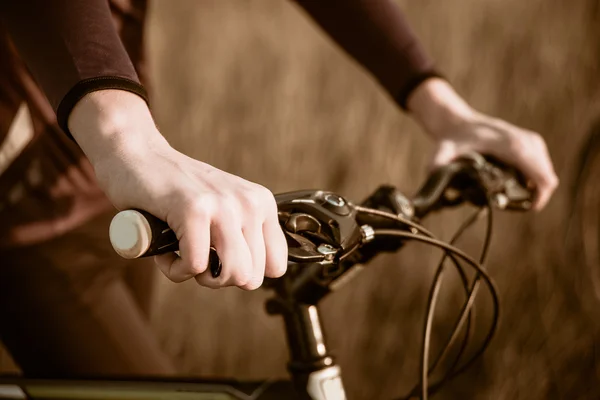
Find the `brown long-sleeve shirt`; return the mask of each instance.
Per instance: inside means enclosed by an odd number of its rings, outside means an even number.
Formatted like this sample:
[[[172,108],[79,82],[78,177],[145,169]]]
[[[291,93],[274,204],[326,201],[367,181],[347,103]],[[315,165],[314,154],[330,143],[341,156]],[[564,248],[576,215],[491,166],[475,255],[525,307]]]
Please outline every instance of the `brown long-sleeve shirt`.
[[[0,177],[0,246],[35,242],[49,238],[71,229],[111,206],[96,186],[91,167],[78,147],[65,134],[69,114],[78,100],[91,91],[109,88],[128,90],[146,98],[143,47],[144,21],[147,7],[146,0],[20,0],[16,1],[0,1],[0,16],[3,26],[0,35],[0,149],[20,105],[24,102],[28,105],[33,123],[33,137],[25,148]],[[427,56],[393,0],[295,0],[351,57],[370,71],[388,93],[402,106],[413,89],[427,77],[435,75],[431,59]]]

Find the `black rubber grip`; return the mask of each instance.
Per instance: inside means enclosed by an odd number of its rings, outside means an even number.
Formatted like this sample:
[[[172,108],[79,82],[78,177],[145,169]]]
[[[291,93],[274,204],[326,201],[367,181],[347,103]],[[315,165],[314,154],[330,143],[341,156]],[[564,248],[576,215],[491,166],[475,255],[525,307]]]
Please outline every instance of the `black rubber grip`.
[[[136,209],[136,211],[143,215],[147,221],[151,229],[152,235],[149,249],[140,257],[145,257],[163,254],[180,250],[179,249],[179,243],[174,231],[170,228],[166,222],[145,211]],[[222,268],[222,264],[215,249],[211,247],[209,255],[209,268],[214,279],[220,276]]]

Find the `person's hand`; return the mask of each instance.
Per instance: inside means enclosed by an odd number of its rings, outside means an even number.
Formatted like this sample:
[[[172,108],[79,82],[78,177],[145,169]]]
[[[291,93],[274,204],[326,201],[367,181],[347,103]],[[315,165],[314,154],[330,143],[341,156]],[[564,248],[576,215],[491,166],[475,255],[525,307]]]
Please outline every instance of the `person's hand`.
[[[559,183],[551,161],[545,141],[538,133],[521,128],[501,120],[480,113],[471,108],[452,88],[448,83],[440,79],[434,78],[426,81],[417,88],[408,100],[408,108],[424,128],[436,142],[436,148],[432,161],[432,168],[447,164],[457,157],[472,152],[493,156],[521,171],[535,189],[536,195],[533,206],[534,210],[540,210],[546,205]]]
[[[106,90],[89,94],[77,104],[69,118],[69,129],[94,166],[99,184],[113,204],[119,209],[136,208],[144,210],[167,222],[179,240],[180,258],[174,253],[157,256],[156,261],[163,273],[172,281],[180,282],[193,278],[201,285],[213,288],[236,286],[249,290],[258,289],[265,277],[279,277],[285,273],[287,266],[287,244],[278,222],[276,202],[272,193],[263,187],[193,159],[173,149],[157,130],[145,102],[136,95],[116,90]],[[221,275],[214,279],[207,269],[210,245],[214,246],[223,265]]]

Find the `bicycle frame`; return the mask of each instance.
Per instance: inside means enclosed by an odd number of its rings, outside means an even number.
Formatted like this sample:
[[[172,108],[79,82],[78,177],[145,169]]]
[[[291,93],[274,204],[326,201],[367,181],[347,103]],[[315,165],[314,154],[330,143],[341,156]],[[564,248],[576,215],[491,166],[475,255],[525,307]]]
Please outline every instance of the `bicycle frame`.
[[[379,253],[397,251],[404,243],[404,239],[422,241],[451,252],[474,267],[489,285],[490,293],[496,296],[491,280],[475,260],[449,245],[435,239],[433,235],[415,223],[430,212],[465,202],[478,206],[488,205],[488,198],[494,199],[499,208],[525,211],[531,206],[530,193],[520,185],[515,175],[498,169],[480,156],[456,162],[432,174],[429,179],[412,201],[390,186],[382,186],[358,206],[331,192],[306,190],[277,195],[280,222],[288,241],[288,270],[281,278],[265,280],[263,287],[272,290],[275,294],[266,303],[266,313],[282,316],[290,355],[288,369],[292,382],[285,381],[250,384],[228,381],[205,381],[176,379],[122,380],[54,381],[12,381],[0,380],[0,398],[23,399],[28,396],[2,397],[4,389],[37,390],[32,399],[122,399],[134,396],[151,399],[178,399],[247,400],[291,398],[293,392],[299,400],[346,400],[341,370],[327,349],[326,338],[317,304],[336,287],[343,284],[359,270],[358,266],[367,263]],[[177,239],[165,223],[148,214],[140,214],[138,220],[143,217],[150,229],[133,231],[146,232],[149,245],[147,255],[179,250]],[[449,187],[459,188],[462,198],[447,198],[444,191]],[[426,370],[422,379],[424,399],[428,388]],[[79,393],[65,397],[56,393]],[[153,389],[160,393],[148,395]],[[221,263],[210,263],[211,268]],[[111,395],[103,395],[107,389]],[[466,306],[462,313],[469,312]],[[469,190],[476,187],[481,190]]]

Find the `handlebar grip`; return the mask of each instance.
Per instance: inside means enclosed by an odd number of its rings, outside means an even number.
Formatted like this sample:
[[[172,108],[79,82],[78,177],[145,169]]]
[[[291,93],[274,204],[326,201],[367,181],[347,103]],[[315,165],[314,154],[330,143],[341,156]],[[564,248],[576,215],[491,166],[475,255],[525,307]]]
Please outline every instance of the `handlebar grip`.
[[[112,220],[109,229],[109,237],[114,250],[122,257],[128,259],[132,259],[146,257],[178,251],[179,249],[179,243],[175,234],[170,228],[167,223],[149,213],[142,210],[131,209],[122,211],[115,215]],[[209,266],[212,276],[216,278],[220,275],[222,266],[215,249],[211,247],[209,257]]]
[[[422,218],[429,212],[433,210],[448,187],[454,176],[463,170],[465,166],[463,162],[456,161],[441,168],[439,168],[432,172],[427,180],[419,190],[412,201],[416,218]]]
[[[526,180],[519,171],[490,156],[484,156],[477,153],[472,153],[459,158],[451,163],[439,168],[432,173],[413,199],[415,214],[419,219],[430,212],[442,207],[457,205],[465,201],[480,207],[487,204],[489,196],[493,196],[496,205],[502,209],[525,211],[530,209],[533,195],[532,191],[528,189]],[[445,197],[449,188],[455,189],[458,193],[457,197]]]

